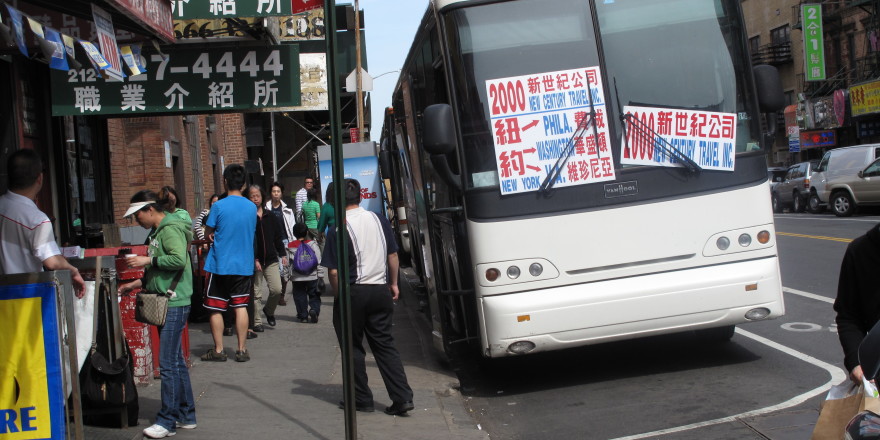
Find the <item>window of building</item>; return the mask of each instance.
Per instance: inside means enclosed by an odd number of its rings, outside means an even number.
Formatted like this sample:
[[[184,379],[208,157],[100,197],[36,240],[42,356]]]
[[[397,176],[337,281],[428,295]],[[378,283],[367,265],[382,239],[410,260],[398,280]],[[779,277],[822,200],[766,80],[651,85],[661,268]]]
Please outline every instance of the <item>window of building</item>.
[[[755,36],[750,38],[749,39],[749,49],[751,54],[754,55],[758,53],[759,52],[760,44],[760,36]]]
[[[770,31],[771,39],[771,43],[774,45],[786,44],[790,43],[790,28],[788,24],[775,28]]]

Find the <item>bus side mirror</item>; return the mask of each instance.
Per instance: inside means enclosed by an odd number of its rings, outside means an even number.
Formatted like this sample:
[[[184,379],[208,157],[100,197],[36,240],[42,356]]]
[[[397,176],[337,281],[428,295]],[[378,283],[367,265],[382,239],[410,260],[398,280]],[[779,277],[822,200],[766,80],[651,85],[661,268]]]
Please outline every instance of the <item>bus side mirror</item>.
[[[452,109],[449,104],[433,104],[424,109],[423,116],[424,127],[423,136],[423,144],[425,149],[430,155],[431,162],[441,179],[450,187],[461,190],[461,180],[460,175],[454,173],[449,164],[450,155],[455,154],[457,144]]]
[[[425,149],[431,154],[446,155],[454,152],[456,145],[455,131],[451,106],[447,104],[433,104],[424,109],[424,133],[423,140]]]
[[[391,179],[392,168],[391,161],[391,153],[384,149],[384,141],[383,143],[383,150],[379,154],[379,160],[380,172],[383,179]]]
[[[774,66],[766,65],[755,65],[753,69],[758,100],[762,112],[767,113],[773,113],[784,109],[785,105],[785,101],[783,89],[778,70]]]

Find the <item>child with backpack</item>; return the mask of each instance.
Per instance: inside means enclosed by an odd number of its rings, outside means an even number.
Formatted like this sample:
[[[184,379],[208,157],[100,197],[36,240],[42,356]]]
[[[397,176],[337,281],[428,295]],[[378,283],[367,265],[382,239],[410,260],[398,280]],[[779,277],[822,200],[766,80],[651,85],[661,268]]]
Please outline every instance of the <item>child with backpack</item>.
[[[309,231],[305,223],[295,223],[293,233],[296,239],[289,242],[288,246],[291,257],[290,261],[293,286],[292,292],[298,320],[303,323],[317,323],[321,304],[320,293],[317,288],[318,282],[318,264],[321,258],[321,252],[317,242],[313,240],[307,240],[306,237]]]

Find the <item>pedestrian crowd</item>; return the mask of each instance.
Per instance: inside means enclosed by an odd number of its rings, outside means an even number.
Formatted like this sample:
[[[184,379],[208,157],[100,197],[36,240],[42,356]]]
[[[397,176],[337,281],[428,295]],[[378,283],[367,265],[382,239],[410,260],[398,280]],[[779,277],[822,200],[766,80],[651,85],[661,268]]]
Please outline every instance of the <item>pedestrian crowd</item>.
[[[180,208],[180,200],[174,188],[165,186],[157,193],[145,189],[135,194],[125,215],[150,231],[147,240],[149,255],[128,257],[129,267],[145,267],[145,278],[119,287],[120,294],[141,288],[158,292],[174,290],[166,323],[160,329],[160,368],[162,404],[154,424],[143,431],[147,438],[160,438],[175,435],[178,429],[194,429],[197,425],[192,390],[181,347],[181,335],[192,308],[206,309],[214,346],[199,357],[203,362],[226,362],[231,355],[236,362],[249,362],[248,339],[254,339],[269,326],[275,326],[278,307],[286,305],[285,294],[290,286],[297,322],[309,324],[319,322],[325,277],[336,292],[338,288],[335,243],[337,239],[332,198],[332,187],[328,189],[323,207],[318,201],[319,193],[313,178],[307,177],[296,195],[293,209],[283,200],[284,186],[275,181],[267,192],[258,184],[247,184],[244,166],[232,164],[222,172],[225,192],[208,197],[208,207],[191,220],[187,211]],[[413,396],[391,334],[393,303],[397,298],[397,247],[387,219],[360,208],[361,186],[356,180],[346,179],[344,208],[351,217],[347,224],[350,279],[356,391],[355,408],[359,411],[374,411],[372,394],[367,384],[363,338],[368,340],[393,403],[384,412],[402,416],[413,409]],[[194,237],[203,251],[206,277],[202,304],[193,303],[193,262],[188,258]],[[333,324],[341,342],[341,318],[334,306]],[[233,349],[227,354],[225,337],[234,336]],[[181,271],[185,274],[179,282],[170,284]]]

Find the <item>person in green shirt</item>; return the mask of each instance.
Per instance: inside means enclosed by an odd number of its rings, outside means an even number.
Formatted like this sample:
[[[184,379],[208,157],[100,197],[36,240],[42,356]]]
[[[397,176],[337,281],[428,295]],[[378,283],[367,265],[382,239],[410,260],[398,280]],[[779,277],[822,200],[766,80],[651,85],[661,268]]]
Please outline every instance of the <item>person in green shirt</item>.
[[[324,203],[322,206],[319,218],[319,222],[317,228],[319,236],[318,240],[322,250],[323,251],[324,238],[328,228],[335,228],[335,210],[332,203],[333,197],[333,181],[328,186],[325,194]]]
[[[303,205],[303,213],[304,221],[309,231],[309,238],[313,240],[318,240],[318,224],[321,213],[321,205],[317,202],[318,190],[314,187],[307,190],[307,200]]]
[[[171,291],[174,280],[178,280],[168,304],[165,324],[158,328],[160,341],[159,366],[161,381],[161,406],[154,424],[143,430],[144,436],[150,438],[163,438],[175,434],[178,427],[188,429],[196,428],[196,418],[194,398],[187,366],[183,355],[181,338],[191,309],[192,283],[192,269],[188,247],[192,239],[191,222],[166,213],[155,192],[143,189],[131,198],[129,208],[123,217],[132,216],[141,227],[153,229],[148,238],[148,256],[130,256],[125,260],[129,267],[146,267],[144,278],[122,285],[117,289],[120,295],[128,294],[132,289],[141,288],[152,293],[163,293]]]

